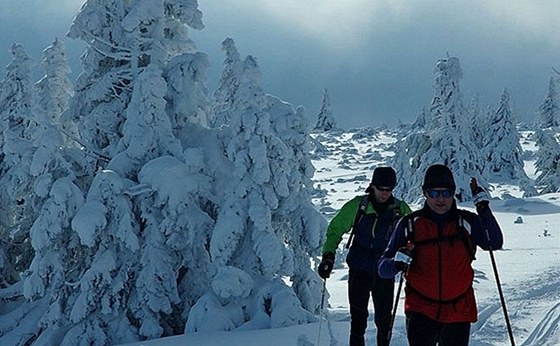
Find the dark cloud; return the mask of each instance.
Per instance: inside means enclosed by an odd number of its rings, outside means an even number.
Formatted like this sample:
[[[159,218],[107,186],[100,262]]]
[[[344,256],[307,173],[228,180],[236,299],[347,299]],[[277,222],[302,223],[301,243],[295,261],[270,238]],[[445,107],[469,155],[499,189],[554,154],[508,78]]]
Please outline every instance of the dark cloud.
[[[556,39],[560,23],[554,16],[560,9],[560,2],[545,0],[547,6],[527,0],[516,1],[514,5],[504,1],[446,1],[422,0],[413,2],[394,0],[389,1],[349,0],[344,2],[328,0],[295,1],[249,0],[199,0],[206,28],[199,32],[191,29],[190,34],[200,50],[208,54],[211,62],[208,85],[211,90],[216,86],[224,58],[220,43],[227,37],[233,38],[241,54],[256,56],[262,71],[265,91],[295,105],[304,105],[313,123],[320,109],[324,87],[329,89],[333,112],[339,124],[348,127],[385,124],[394,125],[399,120],[410,123],[430,101],[432,94],[432,70],[438,60],[450,55],[460,58],[464,73],[462,89],[467,103],[474,94],[478,94],[483,107],[497,104],[502,90],[507,87],[521,119],[529,118],[545,97],[552,66],[560,66],[560,42]],[[0,63],[3,67],[10,61],[9,50],[13,42],[22,43],[32,58],[39,62],[42,50],[57,37],[64,39],[75,76],[79,71],[79,56],[83,49],[83,43],[65,39],[65,35],[81,4],[75,1],[49,0],[0,0]]]
[[[429,105],[432,94],[432,70],[438,60],[450,55],[460,57],[464,75],[462,89],[467,105],[474,94],[478,94],[483,107],[496,105],[504,88],[508,88],[520,119],[527,119],[545,97],[552,65],[560,63],[559,44],[551,30],[557,21],[545,10],[527,1],[519,1],[516,8],[506,2],[489,5],[482,1],[419,1],[412,5],[404,1],[383,2],[376,8],[367,5],[372,3],[356,0],[345,2],[350,8],[340,16],[331,15],[327,21],[317,17],[313,30],[306,24],[291,26],[296,20],[286,20],[283,16],[304,17],[293,13],[297,2],[288,0],[277,6],[270,1],[263,0],[260,7],[270,10],[261,19],[242,5],[248,1],[239,1],[234,12],[232,6],[218,5],[216,1],[201,2],[201,7],[205,14],[206,30],[196,35],[200,49],[209,53],[213,64],[210,76],[213,81],[219,76],[223,54],[219,51],[219,43],[226,36],[231,36],[236,42],[241,54],[257,55],[263,74],[263,84],[267,91],[297,105],[304,104],[313,122],[320,108],[323,88],[329,88],[334,115],[341,123],[350,126],[376,125],[382,122],[393,126],[397,121],[412,122],[423,106]],[[361,13],[354,22],[351,16],[360,12],[350,13],[353,2]],[[550,5],[559,8],[553,1]]]

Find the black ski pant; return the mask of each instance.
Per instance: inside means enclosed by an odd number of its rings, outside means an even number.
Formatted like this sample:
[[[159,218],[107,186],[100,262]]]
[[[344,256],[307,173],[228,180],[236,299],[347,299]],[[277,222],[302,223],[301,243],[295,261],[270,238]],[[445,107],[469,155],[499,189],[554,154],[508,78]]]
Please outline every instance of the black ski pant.
[[[365,332],[367,327],[369,298],[371,294],[373,302],[374,310],[374,321],[377,328],[377,346],[384,346],[388,345],[387,341],[390,325],[393,301],[394,279],[381,279],[376,272],[359,271],[350,269],[348,281],[348,292],[351,322],[350,323],[350,346],[361,346],[365,345]]]
[[[469,341],[471,322],[445,323],[435,321],[421,314],[412,312],[407,314],[406,323],[407,321],[407,335],[409,346],[467,346]]]

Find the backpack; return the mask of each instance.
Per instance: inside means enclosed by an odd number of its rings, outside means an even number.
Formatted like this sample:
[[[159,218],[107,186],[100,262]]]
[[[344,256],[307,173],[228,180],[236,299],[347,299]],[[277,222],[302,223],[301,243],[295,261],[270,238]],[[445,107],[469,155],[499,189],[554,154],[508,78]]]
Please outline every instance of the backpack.
[[[460,240],[466,248],[468,253],[470,254],[471,260],[475,260],[476,249],[476,245],[473,241],[471,235],[471,226],[465,219],[465,211],[458,209],[459,218],[457,218],[456,233],[449,235],[445,235],[419,241],[415,241],[414,232],[415,234],[415,221],[423,214],[423,210],[416,211],[404,217],[402,222],[406,222],[405,229],[405,243],[411,242],[415,247],[430,244],[439,243],[445,241],[449,242],[451,244],[456,240]]]
[[[362,196],[351,230],[351,232],[345,247],[348,249],[350,246],[355,232],[354,232],[356,225],[360,222],[362,218],[365,214],[369,200],[369,195],[366,194]],[[393,229],[396,224],[402,217],[402,213],[401,209],[404,202],[400,200],[395,197],[392,197],[396,200],[392,208],[393,214],[393,223],[392,221]],[[390,238],[391,232],[386,232],[386,236],[385,237],[387,241]]]

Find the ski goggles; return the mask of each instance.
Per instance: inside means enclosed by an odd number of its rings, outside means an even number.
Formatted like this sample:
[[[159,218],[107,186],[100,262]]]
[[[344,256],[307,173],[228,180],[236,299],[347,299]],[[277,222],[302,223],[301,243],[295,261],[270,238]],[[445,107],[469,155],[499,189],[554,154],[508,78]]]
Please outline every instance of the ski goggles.
[[[454,191],[449,189],[441,190],[430,189],[425,191],[428,197],[434,199],[439,197],[448,198],[452,197],[454,193]]]

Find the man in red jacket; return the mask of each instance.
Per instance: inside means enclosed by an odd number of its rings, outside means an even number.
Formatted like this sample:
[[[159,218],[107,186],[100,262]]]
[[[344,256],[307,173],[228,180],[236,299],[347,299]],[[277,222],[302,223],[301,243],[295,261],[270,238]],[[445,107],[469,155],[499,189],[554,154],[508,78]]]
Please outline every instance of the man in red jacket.
[[[452,172],[445,165],[437,164],[427,168],[422,188],[426,201],[423,208],[404,217],[395,228],[387,248],[379,262],[379,276],[390,279],[400,271],[405,271],[406,282],[405,293],[405,311],[407,323],[407,336],[410,346],[468,346],[471,323],[477,321],[477,310],[473,287],[474,272],[471,265],[477,245],[483,249],[500,249],[504,241],[501,230],[489,207],[488,194],[477,186],[474,199],[478,215],[466,210],[458,209],[454,197],[456,187]]]

